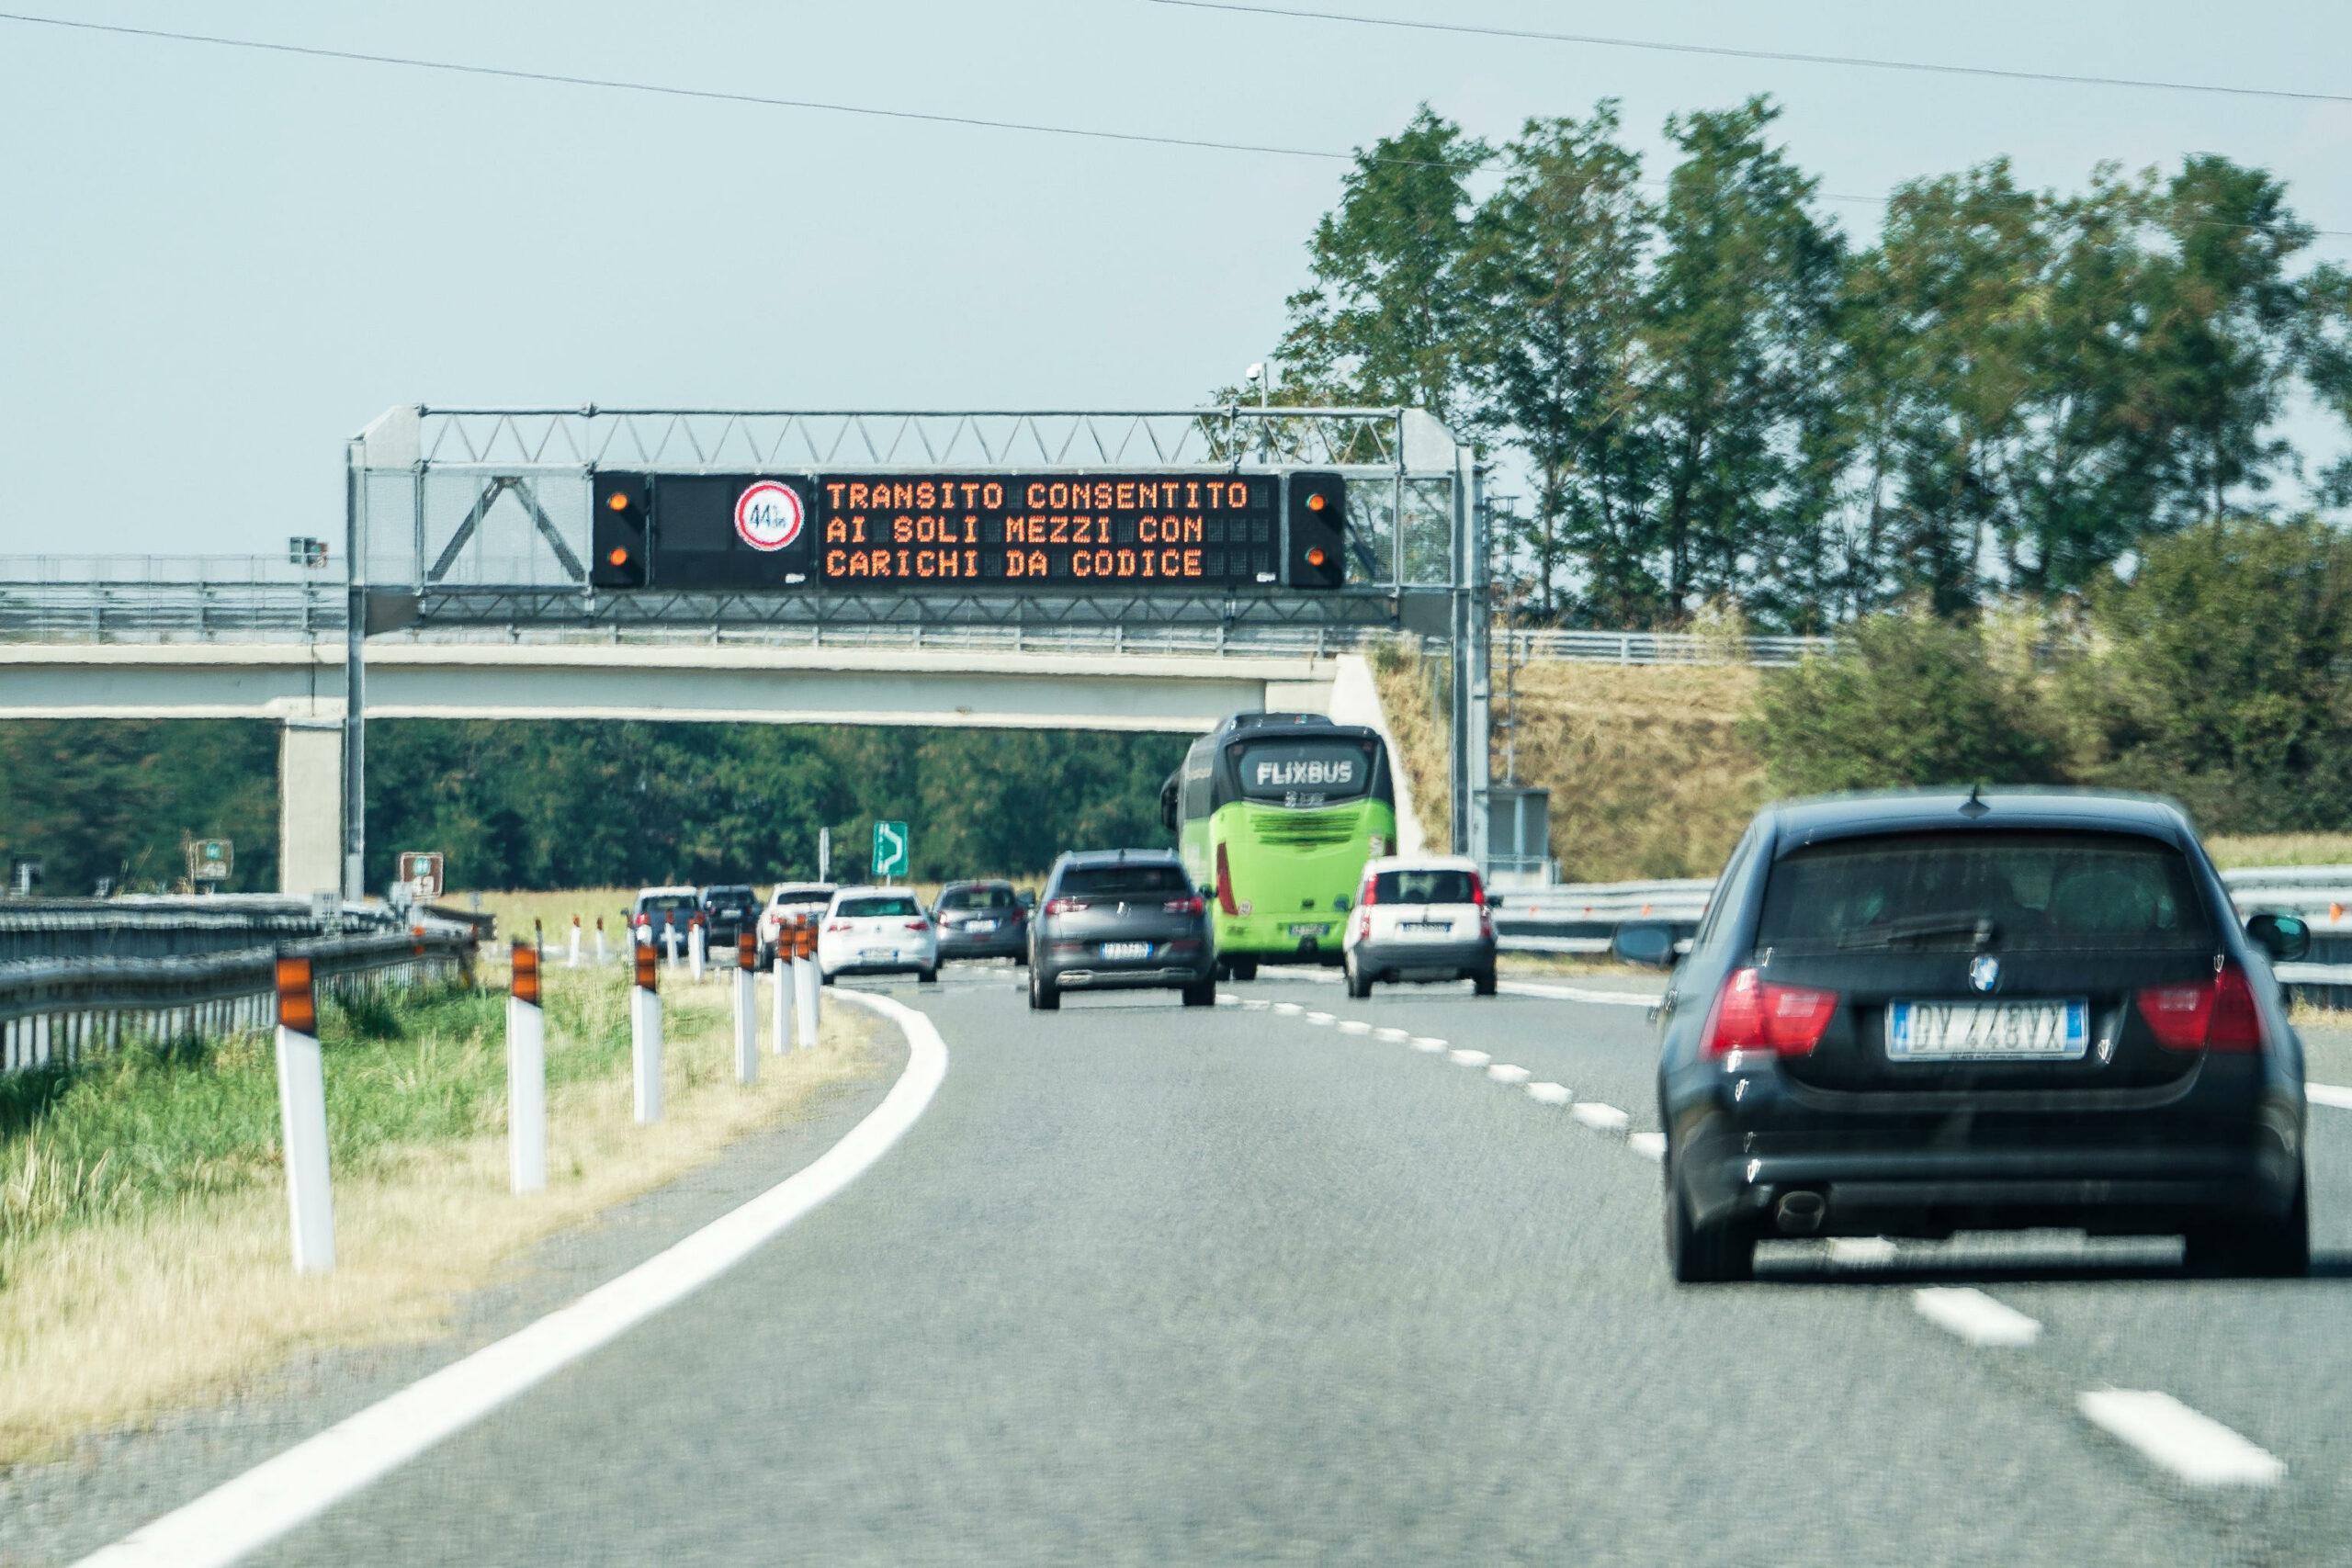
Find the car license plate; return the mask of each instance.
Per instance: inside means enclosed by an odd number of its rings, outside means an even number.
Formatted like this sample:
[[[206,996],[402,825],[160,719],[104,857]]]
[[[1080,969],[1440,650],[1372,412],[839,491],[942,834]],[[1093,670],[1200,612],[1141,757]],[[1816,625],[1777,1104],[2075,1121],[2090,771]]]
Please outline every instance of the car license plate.
[[[1151,944],[1148,942],[1113,942],[1100,944],[1100,956],[1106,961],[1130,960],[1148,957],[1151,951]]]
[[[1453,928],[1451,922],[1442,921],[1421,921],[1418,922],[1401,922],[1401,930],[1410,933],[1419,935],[1451,935]]]
[[[2077,1000],[2036,1002],[1894,1001],[1887,1014],[1887,1053],[1890,1060],[2074,1060],[2085,1056],[2087,1043],[2087,1002]]]
[[[1288,928],[1288,934],[1294,938],[1318,937],[1324,934],[1328,929],[1327,925],[1320,923],[1291,924]]]
[[[899,956],[897,949],[880,948],[867,948],[863,951],[862,957],[865,962],[879,962],[895,961]]]
[[[988,920],[976,920],[969,922],[966,929],[974,933],[994,932],[998,928],[998,922],[992,919]]]

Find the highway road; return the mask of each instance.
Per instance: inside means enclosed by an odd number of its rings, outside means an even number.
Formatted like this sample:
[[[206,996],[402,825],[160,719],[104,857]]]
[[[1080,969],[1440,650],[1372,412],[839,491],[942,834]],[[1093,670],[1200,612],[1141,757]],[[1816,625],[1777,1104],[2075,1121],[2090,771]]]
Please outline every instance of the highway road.
[[[2063,1240],[1768,1246],[1753,1285],[1676,1290],[1661,1261],[1649,1030],[1618,982],[1563,983],[1478,1002],[1464,988],[1383,990],[1352,1003],[1340,986],[1277,976],[1234,987],[1213,1013],[1154,995],[1071,1000],[1057,1017],[1032,1016],[1005,972],[953,971],[939,987],[886,987],[934,1021],[952,1062],[930,1109],[873,1169],[740,1266],[262,1551],[266,1563],[1206,1562],[2344,1562],[2352,1539],[2352,1110],[2313,1106],[2314,1279],[2262,1284],[2182,1279],[2174,1245]]]

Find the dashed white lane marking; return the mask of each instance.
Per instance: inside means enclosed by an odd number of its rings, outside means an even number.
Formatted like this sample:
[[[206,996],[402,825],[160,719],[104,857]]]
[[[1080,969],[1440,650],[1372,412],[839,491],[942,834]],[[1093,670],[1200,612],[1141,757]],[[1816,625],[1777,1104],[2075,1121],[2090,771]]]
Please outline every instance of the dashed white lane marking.
[[[1829,1257],[1835,1261],[1850,1265],[1890,1263],[1897,1254],[1894,1242],[1883,1236],[1830,1238],[1826,1245]]]
[[[1623,1132],[1631,1121],[1626,1111],[1605,1103],[1586,1101],[1577,1103],[1571,1108],[1570,1113],[1586,1125],[1601,1131]]]
[[[1374,1031],[1374,1037],[1385,1042],[1401,1043],[1410,1039],[1410,1033],[1407,1030],[1392,1027],[1383,1027]]]
[[[2081,1393],[2076,1403],[2085,1416],[2153,1461],[2195,1485],[2272,1485],[2284,1477],[2284,1462],[2234,1431],[2160,1392],[2108,1389]]]
[[[1458,1065],[1473,1066],[1484,1066],[1491,1060],[1489,1054],[1474,1049],[1463,1048],[1449,1052],[1449,1059]]]
[[[1570,1089],[1555,1082],[1541,1081],[1528,1084],[1525,1091],[1532,1099],[1548,1105],[1567,1105],[1573,1098]]]
[[[1346,1020],[1340,1021],[1337,1026],[1341,1032],[1362,1035],[1370,1034],[1373,1026],[1367,1021],[1356,1020]]]
[[[1416,1036],[1411,1039],[1410,1043],[1414,1049],[1430,1054],[1435,1054],[1445,1051],[1449,1048],[1449,1043],[1442,1038],[1426,1036]]]
[[[1220,993],[1216,996],[1216,1004],[1220,1007],[1235,1007],[1242,1005],[1242,998],[1230,993]]]
[[[1487,1075],[1490,1079],[1507,1085],[1518,1085],[1525,1083],[1531,1076],[1529,1070],[1522,1066],[1510,1064],[1498,1063],[1487,1066]]]
[[[2352,1110],[2352,1089],[2325,1084],[2306,1083],[2306,1096],[2311,1101],[2341,1109]]]
[[[1653,1161],[1662,1161],[1666,1151],[1666,1140],[1663,1134],[1653,1132],[1636,1132],[1628,1134],[1627,1145],[1634,1153]]]
[[[1312,1011],[1305,1014],[1304,1021],[1313,1025],[1328,1026],[1335,1021],[1334,1015],[1319,1011]]]
[[[2040,1323],[1973,1288],[1939,1287],[1914,1291],[1915,1309],[1924,1317],[1971,1344],[1984,1348],[2023,1348],[2035,1343],[2041,1334]]]
[[[82,1560],[81,1568],[217,1568],[238,1561],[489,1415],[508,1401],[712,1281],[844,1189],[885,1156],[930,1105],[948,1069],[948,1049],[925,1014],[886,997],[844,991],[854,1004],[880,1013],[901,1028],[910,1047],[909,1063],[879,1104],[834,1145],[806,1167],[651,1258],[548,1314],[405,1387]]]
[[[1282,1001],[1272,1004],[1272,1011],[1287,1016],[1295,1016],[1306,1010],[1301,1005],[1294,1002]]]
[[[1244,1009],[1251,1010],[1267,1010],[1272,1004],[1264,998],[1244,998],[1240,1004]]]

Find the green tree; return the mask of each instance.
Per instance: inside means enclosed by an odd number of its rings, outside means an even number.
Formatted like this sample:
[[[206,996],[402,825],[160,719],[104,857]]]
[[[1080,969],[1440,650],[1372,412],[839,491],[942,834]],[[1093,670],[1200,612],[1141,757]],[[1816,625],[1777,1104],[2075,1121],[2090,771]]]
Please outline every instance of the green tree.
[[[1346,394],[1348,401],[1417,407],[1435,414],[1458,434],[1474,434],[1476,410],[1466,371],[1474,322],[1459,271],[1469,231],[1468,176],[1490,156],[1488,148],[1422,105],[1401,132],[1357,152],[1336,209],[1319,221],[1308,245],[1310,285],[1286,300],[1290,321],[1279,352],[1295,397],[1300,388]]]
[[[1564,571],[1573,558],[1582,569],[1581,610],[1604,624],[1645,624],[1659,615],[1664,590],[1651,568],[1650,504],[1656,451],[1643,420],[1634,372],[1644,312],[1643,277],[1655,217],[1640,188],[1641,161],[1618,141],[1618,106],[1604,99],[1588,119],[1531,119],[1506,150],[1503,182],[1476,214],[1463,271],[1474,310],[1476,381],[1485,402],[1482,424],[1505,431],[1525,455],[1533,482],[1532,509],[1516,536],[1535,565],[1536,615],[1556,620],[1562,604]]]
[[[1817,183],[1766,139],[1780,109],[1760,96],[1732,109],[1673,117],[1666,130],[1681,152],[1657,218],[1661,248],[1651,283],[1639,372],[1643,401],[1659,450],[1657,531],[1668,612],[1679,617],[1715,596],[1735,600],[1758,626],[1807,627],[1819,622],[1826,565],[1817,549],[1839,471],[1831,399],[1839,344],[1834,328],[1847,257],[1842,239],[1810,210]]]

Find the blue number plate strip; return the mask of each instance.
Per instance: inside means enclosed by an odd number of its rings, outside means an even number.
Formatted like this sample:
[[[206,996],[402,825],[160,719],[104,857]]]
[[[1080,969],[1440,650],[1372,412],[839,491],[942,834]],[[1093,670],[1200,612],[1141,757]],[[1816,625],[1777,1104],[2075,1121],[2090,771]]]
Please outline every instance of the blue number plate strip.
[[[2088,1041],[2086,1000],[2044,1002],[1895,1001],[1889,1004],[1887,1018],[1887,1055],[1894,1061],[2077,1060],[2086,1055]]]

